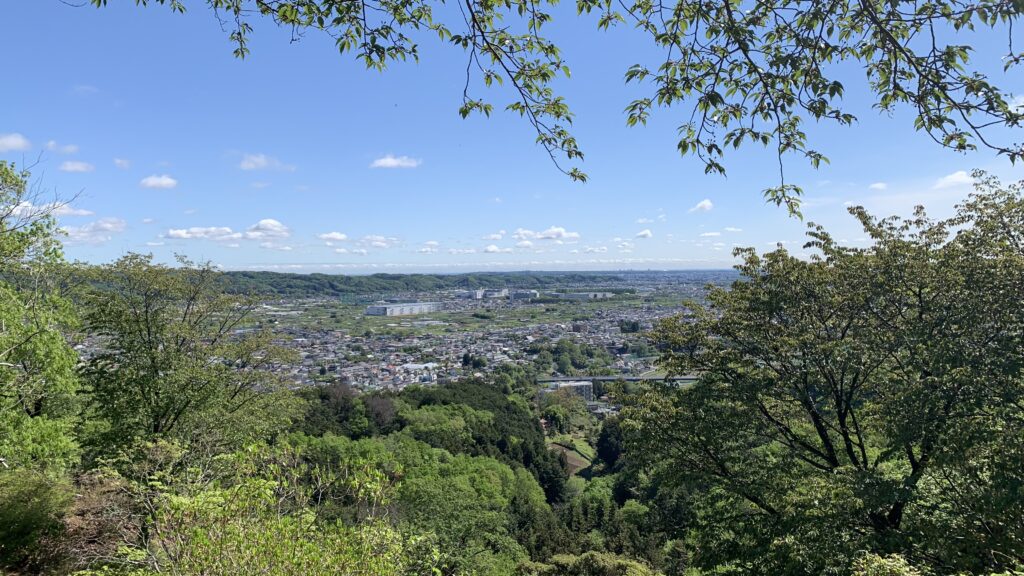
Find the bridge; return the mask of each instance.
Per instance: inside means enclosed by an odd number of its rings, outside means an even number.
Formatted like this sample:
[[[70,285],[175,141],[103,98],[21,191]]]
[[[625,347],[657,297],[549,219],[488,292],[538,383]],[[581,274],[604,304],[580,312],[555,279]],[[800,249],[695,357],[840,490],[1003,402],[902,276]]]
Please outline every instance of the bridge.
[[[669,377],[659,376],[575,376],[551,377],[537,378],[537,383],[546,383],[569,382],[582,381],[597,382],[613,382],[617,381],[634,382],[664,381],[671,382],[681,382],[683,383],[694,382],[699,378],[695,375],[684,375],[682,376]]]

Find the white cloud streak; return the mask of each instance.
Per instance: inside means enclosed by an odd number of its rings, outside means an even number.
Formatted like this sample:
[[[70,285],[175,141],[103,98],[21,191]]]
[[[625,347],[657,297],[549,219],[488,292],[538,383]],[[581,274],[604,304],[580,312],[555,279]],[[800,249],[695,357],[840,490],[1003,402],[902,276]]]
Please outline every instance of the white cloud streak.
[[[714,206],[711,200],[706,198],[699,202],[691,208],[689,210],[690,213],[701,211],[702,212],[707,212],[712,210]]]
[[[47,150],[63,154],[76,154],[79,150],[79,146],[72,144],[62,145],[53,140],[49,140],[46,145]]]
[[[164,174],[165,175],[152,175],[144,178],[139,182],[141,187],[151,189],[172,189],[176,187],[179,181],[168,175]]]
[[[261,153],[254,154],[244,154],[238,168],[246,171],[259,170],[270,170],[293,171],[297,168],[293,165],[287,164],[274,157]]]
[[[960,170],[939,178],[933,186],[933,189],[945,189],[971,185],[974,181],[966,171]]]
[[[389,154],[374,160],[369,167],[372,168],[378,168],[393,169],[398,168],[407,169],[416,168],[422,164],[422,160],[413,158],[406,156],[396,156]]]
[[[59,171],[74,173],[85,173],[94,171],[94,166],[89,163],[81,161],[64,161],[59,167]]]
[[[67,240],[71,243],[80,244],[102,244],[111,240],[115,234],[122,232],[126,229],[127,223],[123,220],[119,218],[108,217],[80,226],[63,227],[62,230],[67,236]]]
[[[31,142],[20,133],[8,133],[4,134],[0,134],[0,153],[15,151],[25,151],[31,149]]]

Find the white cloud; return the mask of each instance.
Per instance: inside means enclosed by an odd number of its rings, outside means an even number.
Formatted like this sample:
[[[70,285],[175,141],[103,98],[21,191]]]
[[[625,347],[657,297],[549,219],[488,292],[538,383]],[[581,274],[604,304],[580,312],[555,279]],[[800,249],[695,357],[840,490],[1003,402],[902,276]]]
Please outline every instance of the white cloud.
[[[500,197],[495,197],[491,199],[493,203],[499,203],[499,204],[503,202],[503,199]]]
[[[19,217],[30,217],[46,213],[56,216],[91,216],[95,212],[88,210],[74,207],[66,203],[51,203],[35,205],[27,201],[22,201],[12,209],[12,214]]]
[[[113,161],[114,165],[119,169],[125,170],[130,169],[131,163],[129,160],[121,158],[114,158]]]
[[[6,134],[0,134],[0,153],[15,151],[24,151],[31,148],[31,142],[20,133],[10,133]]]
[[[67,235],[69,241],[73,243],[92,244],[101,244],[110,241],[114,234],[122,232],[126,229],[126,222],[120,218],[107,217],[81,226],[73,227],[66,227],[62,228],[63,232]]]
[[[651,238],[653,235],[652,231],[648,229],[644,229],[636,234],[635,237],[638,238]]]
[[[368,251],[364,249],[358,249],[336,248],[333,252],[340,254],[346,254],[367,255]]]
[[[90,216],[95,213],[91,210],[73,207],[69,204],[61,204],[53,205],[53,209],[52,213],[56,216]]]
[[[698,236],[703,237],[717,237],[721,236],[721,232],[704,232],[706,233],[702,233]]]
[[[518,240],[575,240],[580,238],[580,234],[576,232],[569,232],[564,227],[556,226],[552,226],[542,232],[537,232],[527,229],[519,228],[511,235]]]
[[[154,218],[146,217],[148,218],[144,218],[140,221],[144,224],[150,224],[155,222],[156,221]]]
[[[139,184],[144,188],[157,189],[172,189],[176,187],[179,181],[168,175],[164,174],[165,175],[152,175],[142,179]]]
[[[606,253],[609,249],[605,246],[601,246],[597,247],[588,247],[584,249],[584,252],[589,253]]]
[[[395,237],[387,237],[382,235],[372,234],[361,237],[358,241],[361,246],[367,247],[384,249],[393,247],[399,243],[399,239]]]
[[[287,245],[280,245],[269,241],[259,243],[259,247],[266,249],[270,249],[282,251],[292,251],[294,247]]]
[[[512,248],[500,248],[497,246],[492,244],[485,247],[484,250],[485,253],[508,253],[512,252]]]
[[[868,188],[872,190],[880,191],[884,191],[888,188],[888,184],[885,182],[876,182],[869,185]]]
[[[507,231],[501,230],[498,232],[486,235],[482,238],[485,240],[502,240]]]
[[[725,227],[723,230],[726,232],[735,233],[742,232],[742,228],[732,227]]]
[[[690,213],[700,211],[706,212],[712,210],[714,206],[711,200],[706,198],[695,205],[689,209]]]
[[[422,164],[422,160],[413,158],[406,156],[396,156],[389,154],[375,160],[370,164],[370,168],[416,168]]]
[[[528,240],[523,240],[516,243],[516,246],[522,248],[528,248],[533,246],[532,242]]]
[[[638,218],[635,222],[638,224],[646,224],[653,223],[655,220],[649,218],[641,217],[642,218]]]
[[[256,154],[244,154],[238,168],[245,170],[271,170],[294,171],[296,166],[284,163],[277,158],[260,153]]]
[[[259,240],[286,238],[290,237],[290,230],[280,222],[274,219],[263,219],[250,227],[245,233],[246,239]]]
[[[263,189],[268,187],[271,186],[271,182],[259,181],[255,181],[250,183],[250,186],[257,189]]]
[[[59,171],[78,173],[91,172],[94,170],[94,166],[86,162],[78,161],[64,161],[59,167]]]
[[[943,189],[969,185],[973,183],[973,179],[971,177],[966,171],[960,170],[939,178],[933,186],[933,189]]]
[[[457,248],[452,248],[447,251],[451,254],[457,255],[468,254],[472,254],[478,252],[473,248],[465,248],[461,249]]]
[[[145,245],[151,247],[157,247],[165,245],[165,243],[161,241],[149,241],[145,243]]]
[[[316,235],[319,239],[331,242],[336,241],[344,241],[348,239],[348,236],[341,232],[334,231]]]
[[[77,145],[71,144],[65,145],[61,145],[53,140],[49,140],[46,145],[47,150],[57,152],[63,154],[74,154],[78,152],[79,148]]]
[[[202,239],[218,241],[235,240],[242,238],[242,234],[234,231],[229,227],[192,227],[181,229],[169,229],[165,235],[166,238],[181,239]]]
[[[428,241],[424,242],[422,247],[417,250],[418,253],[425,254],[432,254],[438,252],[438,246],[441,244],[437,241],[433,240]]]

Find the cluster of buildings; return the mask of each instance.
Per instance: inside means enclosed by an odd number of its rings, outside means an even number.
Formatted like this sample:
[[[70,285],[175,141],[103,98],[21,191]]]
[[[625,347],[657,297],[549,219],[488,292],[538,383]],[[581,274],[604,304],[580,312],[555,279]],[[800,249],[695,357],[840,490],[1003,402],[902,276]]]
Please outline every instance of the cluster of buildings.
[[[425,314],[437,312],[444,309],[444,304],[439,302],[414,302],[410,303],[384,303],[371,305],[366,308],[365,314],[371,316],[399,316]]]
[[[444,318],[401,318],[405,315],[434,313],[440,311],[470,313],[475,310],[500,310],[526,306],[544,308],[544,304],[510,300],[472,303],[475,301],[378,303],[370,305],[364,313],[376,316],[396,317],[392,326],[396,333],[342,330],[300,321],[329,302],[325,300],[308,299],[278,302],[265,307],[262,313],[276,320],[278,344],[297,350],[301,359],[299,363],[277,368],[294,386],[301,386],[330,381],[343,382],[361,390],[400,389],[411,384],[426,384],[486,373],[503,364],[523,364],[533,362],[526,350],[537,341],[556,341],[567,338],[609,351],[614,359],[610,367],[621,375],[640,375],[653,369],[651,358],[642,358],[623,352],[624,344],[637,336],[623,333],[619,325],[621,320],[641,320],[647,327],[657,319],[677,312],[673,307],[606,307],[591,311],[586,319],[548,323],[523,322],[519,325],[478,323],[472,330],[450,329]],[[467,367],[462,364],[466,353],[485,361],[483,367]]]
[[[439,302],[382,302],[367,306],[365,314],[371,316],[401,316],[433,313],[446,309],[445,303]],[[542,294],[536,290],[512,290],[504,289],[479,289],[455,292],[455,297],[464,300],[483,300],[506,299],[514,301],[529,301],[541,298]],[[616,294],[612,292],[545,292],[542,297],[552,299],[574,301],[581,301],[604,300],[613,298]]]

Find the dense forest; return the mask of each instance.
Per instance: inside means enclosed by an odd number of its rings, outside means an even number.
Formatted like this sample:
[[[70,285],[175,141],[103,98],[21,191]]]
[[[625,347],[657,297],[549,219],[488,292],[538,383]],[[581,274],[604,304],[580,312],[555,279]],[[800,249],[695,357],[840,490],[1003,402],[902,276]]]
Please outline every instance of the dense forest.
[[[950,219],[878,219],[854,207],[872,244],[852,248],[812,225],[808,242],[818,255],[800,260],[781,248],[766,254],[740,249],[739,280],[655,327],[648,337],[667,374],[698,374],[698,381],[681,387],[664,382],[600,390],[623,407],[620,414],[598,421],[572,393],[540,393],[534,376],[552,368],[589,370],[607,364],[606,352],[564,341],[539,343],[527,350],[531,363],[499,366],[487,379],[465,379],[441,385],[362,393],[336,382],[294,391],[265,368],[295,360],[267,331],[240,330],[257,301],[228,289],[241,279],[183,259],[173,268],[134,254],[104,266],[69,272],[51,214],[23,210],[28,175],[0,162],[0,363],[0,567],[11,574],[279,574],[664,576],[714,574],[906,576],[1013,573],[1024,568],[1024,191],[979,173],[977,190]],[[584,466],[569,465],[571,450],[589,458]],[[469,275],[432,281],[469,282]]]
[[[484,288],[550,289],[573,285],[587,285],[623,282],[621,276],[607,273],[511,272],[457,274],[377,274],[362,276],[330,275],[326,274],[299,274],[257,271],[230,271],[223,273],[226,281],[225,290],[234,293],[273,295],[295,297],[327,297],[350,296],[408,292],[427,292],[452,289],[465,290]]]

